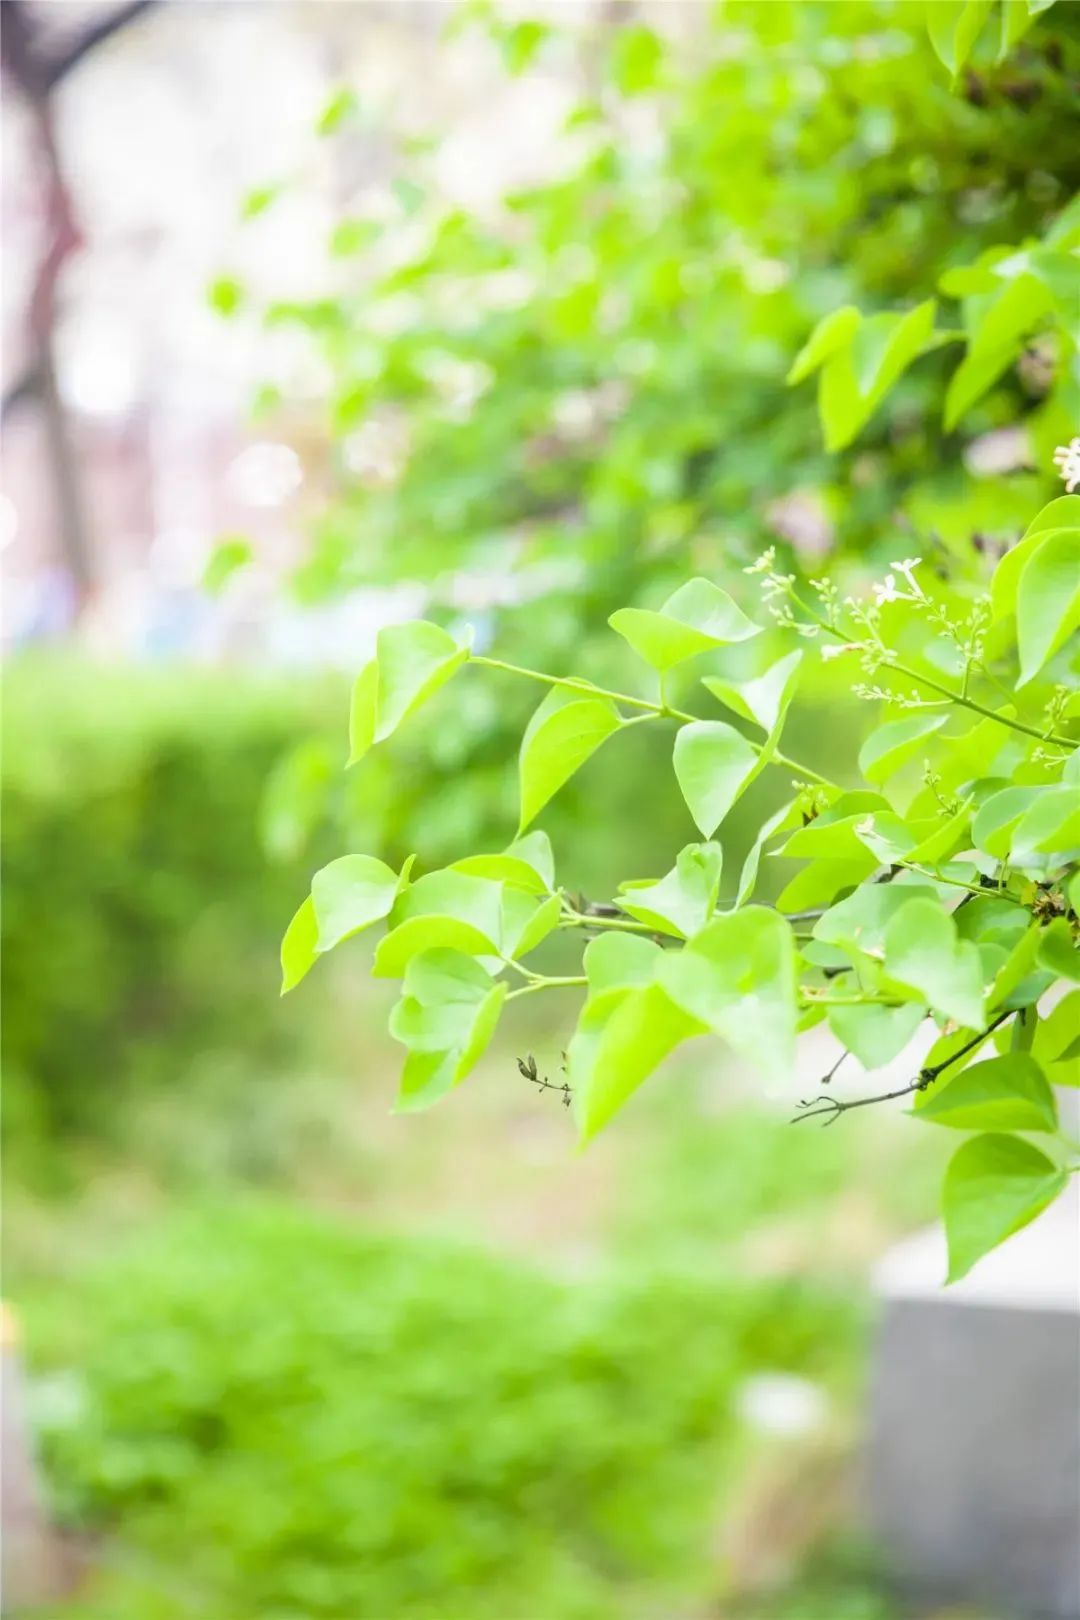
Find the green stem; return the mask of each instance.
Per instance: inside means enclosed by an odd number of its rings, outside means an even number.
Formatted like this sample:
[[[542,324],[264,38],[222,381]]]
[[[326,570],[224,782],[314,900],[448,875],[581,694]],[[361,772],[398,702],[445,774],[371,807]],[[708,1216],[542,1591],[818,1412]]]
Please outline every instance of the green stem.
[[[972,894],[982,896],[995,891],[987,890],[984,886],[970,884],[962,880],[949,877],[938,871],[929,870],[907,862],[901,857],[897,863],[908,870],[928,878],[932,881],[962,888]]]
[[[912,680],[939,694],[954,704],[964,707],[1007,728],[1036,739],[1041,742],[1050,742],[1074,750],[1079,746],[1075,740],[1059,736],[1054,733],[1045,733],[1016,719],[1012,719],[977,702],[961,692],[957,692],[912,667],[885,657],[881,667]],[[827,633],[842,642],[849,643],[861,639],[845,634],[821,616],[792,591],[792,599],[806,616]]]
[[[641,711],[649,717],[668,718],[685,723],[699,722],[701,717],[663,703],[657,703],[601,687],[575,677],[558,677],[501,660],[480,655],[471,655],[469,661],[474,664],[500,670],[542,683],[550,687],[560,685],[576,689],[588,695],[606,698],[618,704]],[[768,762],[794,770],[806,779],[824,786],[834,786],[830,779],[802,763],[775,751]],[[760,752],[765,746],[747,739]]]
[[[510,1001],[536,992],[553,988],[587,986],[588,980],[584,975],[543,978],[539,978],[512,991],[507,995],[506,1000]]]
[[[632,919],[601,916],[581,913],[567,907],[562,913],[560,921],[565,927],[590,927],[598,929],[611,929],[643,934],[651,936],[663,931],[649,924]],[[672,938],[679,937],[672,934]]]

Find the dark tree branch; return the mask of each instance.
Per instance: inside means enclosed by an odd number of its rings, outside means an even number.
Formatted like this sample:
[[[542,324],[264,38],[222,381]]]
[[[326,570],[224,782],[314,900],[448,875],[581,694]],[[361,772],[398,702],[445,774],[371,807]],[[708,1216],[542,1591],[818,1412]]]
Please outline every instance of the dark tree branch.
[[[50,90],[72,71],[85,57],[111,37],[124,29],[139,16],[156,5],[159,0],[129,0],[129,3],[121,5],[85,30],[64,53],[43,66],[45,86]]]
[[[1014,1011],[1010,1009],[1000,1014],[982,1031],[977,1034],[950,1056],[937,1064],[921,1069],[915,1079],[896,1089],[855,1099],[843,1100],[830,1096],[822,1096],[800,1102],[799,1107],[802,1111],[793,1118],[792,1123],[821,1118],[826,1125],[832,1124],[843,1114],[851,1110],[896,1099],[926,1090],[944,1071],[983,1043]],[[826,1078],[831,1079],[836,1067]]]

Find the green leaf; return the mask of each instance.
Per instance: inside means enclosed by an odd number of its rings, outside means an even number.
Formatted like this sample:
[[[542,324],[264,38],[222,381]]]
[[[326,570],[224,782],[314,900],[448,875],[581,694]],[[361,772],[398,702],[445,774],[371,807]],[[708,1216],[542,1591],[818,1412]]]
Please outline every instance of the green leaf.
[[[829,904],[840,891],[858,885],[873,872],[878,863],[875,857],[867,850],[863,850],[860,857],[847,859],[820,859],[809,862],[783,889],[776,902],[781,912],[797,912]]]
[[[946,1083],[939,1082],[926,1096],[917,1113],[918,1118],[963,1130],[1035,1131],[1052,1132],[1057,1129],[1057,1111],[1053,1095],[1038,1063],[1026,1052],[1011,1052],[1006,1055],[975,1064],[963,1070]]]
[[[997,59],[999,63],[1003,61],[1011,49],[1033,23],[1034,18],[1025,0],[1002,0],[1000,41]]]
[[[936,300],[930,299],[904,314],[885,313],[864,319],[854,334],[851,355],[860,399],[868,405],[866,417],[905,370],[923,351],[932,334],[936,307]]]
[[[554,887],[554,859],[548,835],[539,829],[512,843],[502,854],[467,857],[453,863],[449,869],[499,882],[527,893],[539,895],[549,892]]]
[[[229,579],[253,560],[254,553],[251,541],[242,535],[229,535],[221,538],[214,547],[203,572],[202,580],[203,588],[211,595],[219,595]]]
[[[387,916],[393,906],[402,883],[407,881],[408,867],[404,868],[400,877],[382,861],[363,855],[352,855],[339,858],[317,872],[312,881],[311,894],[318,933],[317,952],[326,953],[347,938]]]
[[[1024,814],[1037,803],[1044,790],[1038,787],[1010,786],[990,795],[979,808],[972,822],[971,836],[975,847],[999,859],[1004,859],[1010,847],[1014,831]]]
[[[885,928],[885,967],[891,978],[918,991],[932,1008],[967,1028],[978,1029],[985,1021],[982,969],[978,948],[969,941],[958,939],[955,922],[939,903],[917,897],[897,911]]]
[[[827,1009],[828,1023],[834,1034],[865,1068],[874,1069],[887,1063],[902,1052],[926,1016],[924,1007],[916,1002],[894,1007],[871,1003],[863,1005],[831,1006]]]
[[[1052,304],[1051,293],[1036,275],[1025,273],[1004,282],[989,299],[980,299],[967,353],[951,379],[945,396],[945,429],[950,432],[963,415],[987,390],[1021,351],[1023,337],[1045,317]]]
[[[796,952],[790,924],[775,911],[754,905],[717,916],[679,952],[665,952],[657,967],[658,980],[671,1000],[691,1017],[719,1035],[772,1080],[786,1081],[792,1069],[797,1011],[796,988]]]
[[[335,132],[356,112],[358,103],[354,92],[346,86],[342,86],[333,91],[321,110],[315,125],[316,133],[325,137]]]
[[[1042,932],[1037,952],[1037,962],[1060,978],[1080,983],[1080,947],[1067,920],[1061,917],[1051,922]]]
[[[750,850],[745,859],[740,876],[738,891],[735,903],[737,908],[744,905],[751,896],[756,885],[761,858],[765,845],[769,839],[792,826],[798,815],[796,798],[780,807],[761,827]]]
[[[553,688],[534,713],[524,733],[519,756],[520,810],[519,831],[523,831],[552,797],[609,736],[619,730],[622,723],[615,707],[608,699],[589,696],[572,687],[558,686]]]
[[[410,1112],[429,1106],[468,1075],[490,1042],[508,991],[504,983],[493,983],[481,965],[453,950],[436,950],[413,958],[406,968],[404,994],[391,1014],[390,1033],[410,1049],[402,1074],[396,1112]]]
[[[1019,577],[1032,555],[1050,535],[1065,532],[1080,534],[1080,495],[1058,497],[1039,512],[1019,542],[1003,555],[997,566],[991,581],[991,603],[994,620],[999,620],[1015,612]]]
[[[768,734],[764,751],[770,755],[779,739],[785,717],[795,692],[803,660],[802,651],[796,650],[775,663],[759,676],[736,684],[716,677],[703,677],[702,684],[713,694],[744,718],[750,718]]]
[[[925,350],[935,345],[933,327],[936,305],[932,298],[905,314],[884,313],[863,319],[854,331],[849,347],[838,347],[824,363],[819,378],[818,407],[828,451],[840,450],[851,442],[904,371]]]
[[[629,883],[621,885],[619,905],[630,916],[663,932],[686,938],[702,928],[715,909],[722,872],[722,851],[719,845],[706,843],[686,846],[677,857],[675,867],[659,882]]]
[[[1042,856],[1044,865],[1051,864],[1049,857],[1053,856],[1058,863],[1080,849],[1080,787],[1061,785],[1044,788],[1040,796],[1020,817],[1013,832],[1009,856],[1010,863],[1019,867],[1037,864]]]
[[[861,774],[869,781],[878,782],[884,781],[918,753],[924,739],[941,729],[948,717],[941,711],[924,711],[910,714],[900,719],[888,721],[871,732],[860,749],[858,762]]]
[[[1052,1084],[1080,1087],[1080,989],[1069,991],[1039,1022],[1033,1035],[1032,1054],[1042,1066]]]
[[[705,838],[710,838],[751,778],[758,761],[758,751],[737,730],[722,722],[701,721],[685,725],[676,734],[673,758],[675,773],[684,798],[696,824]]]
[[[697,654],[746,640],[760,633],[761,627],[753,623],[724,591],[706,579],[696,577],[683,585],[657,610],[626,608],[612,614],[608,622],[648,664],[663,673]]]
[[[317,957],[318,928],[312,900],[309,894],[301,904],[288,926],[282,940],[280,956],[282,972],[281,995],[285,994],[299,983],[314,964]]]
[[[561,912],[560,896],[551,895],[537,904],[535,898],[518,889],[506,888],[503,895],[501,925],[501,950],[504,957],[516,960],[534,950],[558,925]]]
[[[704,1033],[703,1025],[672,1003],[659,985],[651,984],[626,991],[611,991],[585,1004],[579,1025],[568,1050],[568,1074],[574,1092],[582,1139],[587,1142],[601,1129],[672,1050],[685,1039]]]
[[[928,34],[935,53],[954,79],[968,58],[992,8],[992,0],[928,0],[926,15]]]
[[[376,657],[359,673],[354,685],[350,711],[350,764],[358,762],[372,745],[386,739],[412,713],[429,698],[468,660],[469,647],[461,644],[440,627],[422,620],[388,627],[378,633]]]
[[[1034,1219],[1064,1189],[1068,1177],[1047,1157],[1023,1139],[992,1132],[966,1141],[955,1153],[947,1169],[943,1191],[943,1209],[949,1256],[948,1282],[964,1277],[979,1259]]]
[[[603,933],[590,942],[583,954],[583,963],[591,995],[595,996],[606,991],[639,987],[652,982],[663,949],[653,941],[638,935],[615,932]]]
[[[624,96],[633,97],[654,88],[658,80],[663,61],[664,49],[661,38],[653,29],[642,23],[623,22],[617,28],[613,37],[611,51],[611,75],[616,86]]]
[[[220,316],[227,319],[238,313],[245,303],[246,290],[242,282],[230,275],[220,275],[212,281],[207,290],[207,300],[211,309]]]
[[[451,949],[470,955],[499,955],[501,947],[503,890],[501,884],[448,869],[423,876],[407,890],[394,909],[392,930],[382,940],[374,956],[373,975],[381,977],[401,977],[413,957],[428,950]]]
[[[796,357],[786,377],[787,385],[796,385],[817,369],[838,350],[848,348],[861,319],[861,314],[855,306],[848,305],[837,309],[819,321],[805,344]]]
[[[1080,624],[1080,531],[1064,530],[1050,533],[1025,564],[1019,576],[1016,598],[1017,633],[1020,662],[1020,686],[1031,680]]]

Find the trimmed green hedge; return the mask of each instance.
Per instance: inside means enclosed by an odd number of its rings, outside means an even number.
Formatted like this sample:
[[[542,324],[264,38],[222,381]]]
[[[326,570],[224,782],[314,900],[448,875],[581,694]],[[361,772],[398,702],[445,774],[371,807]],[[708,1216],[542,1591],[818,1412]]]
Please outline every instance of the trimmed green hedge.
[[[25,658],[7,670],[4,690],[3,825],[3,1049],[8,1137],[75,1129],[109,1132],[129,1085],[150,1079],[174,1081],[193,1051],[219,1041],[270,1055],[286,1036],[291,1020],[277,1008],[277,938],[306,881],[298,865],[265,860],[258,837],[259,806],[267,775],[283,748],[312,731],[329,706],[330,693],[317,686],[222,672],[94,666],[82,661]]]

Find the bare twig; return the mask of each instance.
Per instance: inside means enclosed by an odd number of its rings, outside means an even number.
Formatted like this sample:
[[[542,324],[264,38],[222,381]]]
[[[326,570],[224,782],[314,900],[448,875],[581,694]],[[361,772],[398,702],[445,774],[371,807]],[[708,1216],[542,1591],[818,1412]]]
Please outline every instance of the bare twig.
[[[940,1063],[921,1069],[915,1079],[896,1089],[848,1100],[825,1096],[799,1101],[800,1112],[794,1117],[791,1123],[820,1118],[827,1125],[834,1123],[841,1115],[851,1110],[896,1099],[926,1090],[945,1070],[984,1042],[1013,1013],[1012,1008],[998,1015],[989,1025]],[[831,1079],[836,1070],[837,1064],[823,1082]]]

